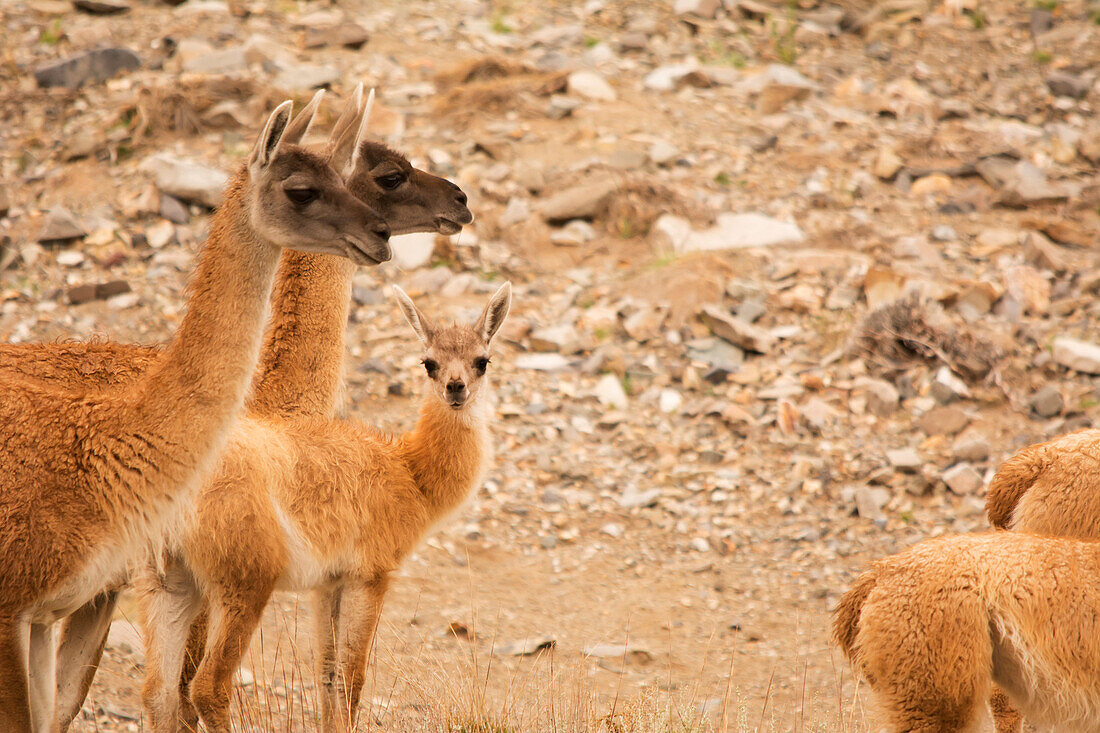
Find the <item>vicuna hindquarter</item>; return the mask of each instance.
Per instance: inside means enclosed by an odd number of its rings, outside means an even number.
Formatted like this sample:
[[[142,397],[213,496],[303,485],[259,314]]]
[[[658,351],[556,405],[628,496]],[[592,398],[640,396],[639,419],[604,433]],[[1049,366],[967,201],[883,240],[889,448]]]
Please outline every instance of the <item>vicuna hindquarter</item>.
[[[930,540],[876,563],[858,577],[837,608],[833,629],[834,640],[871,687],[876,705],[893,731],[927,733],[977,730],[995,682],[1032,721],[1067,731],[1094,731],[1100,728],[1100,544],[1017,533],[996,532]]]

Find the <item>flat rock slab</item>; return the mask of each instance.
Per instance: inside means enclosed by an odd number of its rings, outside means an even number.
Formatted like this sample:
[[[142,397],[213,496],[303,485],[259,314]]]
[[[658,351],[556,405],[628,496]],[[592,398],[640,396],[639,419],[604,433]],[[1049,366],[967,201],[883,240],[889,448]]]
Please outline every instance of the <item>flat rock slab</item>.
[[[1100,345],[1071,338],[1062,337],[1054,340],[1052,347],[1052,358],[1057,363],[1075,371],[1090,374],[1100,374]]]
[[[610,196],[617,190],[618,185],[613,179],[605,179],[579,185],[554,195],[540,204],[537,208],[545,220],[551,223],[561,223],[576,219],[592,219],[597,215]]]
[[[130,7],[129,3],[124,0],[73,0],[73,5],[76,9],[90,14],[103,15],[108,15],[121,13],[129,11]]]
[[[34,72],[35,79],[40,87],[56,87],[79,88],[85,84],[101,82],[111,78],[120,72],[137,70],[141,65],[141,61],[137,54],[125,48],[106,48],[86,52],[38,67]]]
[[[660,216],[654,226],[655,237],[662,238],[677,253],[738,249],[801,242],[806,236],[796,224],[780,221],[759,213],[746,213],[742,214],[724,213],[718,216],[715,226],[704,230],[694,230],[687,219],[669,214]]]
[[[62,207],[54,207],[47,212],[42,229],[38,237],[39,242],[51,242],[62,241],[79,238],[84,236],[88,233],[71,212]]]
[[[715,335],[742,349],[759,353],[769,353],[774,343],[775,339],[769,332],[762,328],[744,321],[727,313],[720,307],[708,305],[703,308],[700,314],[703,321],[712,331]]]
[[[150,157],[140,165],[141,169],[152,173],[158,189],[182,201],[197,203],[213,208],[221,204],[223,197],[223,191],[230,177],[224,171],[162,153]]]

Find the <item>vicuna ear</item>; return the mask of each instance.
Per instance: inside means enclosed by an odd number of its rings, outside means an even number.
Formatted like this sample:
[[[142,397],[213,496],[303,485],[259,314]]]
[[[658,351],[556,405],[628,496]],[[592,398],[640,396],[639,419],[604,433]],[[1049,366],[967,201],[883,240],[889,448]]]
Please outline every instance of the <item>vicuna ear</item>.
[[[362,106],[363,84],[364,83],[360,82],[349,97],[341,113],[336,122],[330,135],[330,143],[335,144],[343,135],[358,117]]]
[[[270,163],[279,146],[285,130],[289,122],[293,103],[288,100],[278,106],[269,117],[262,132],[256,142],[249,158],[249,169],[254,174],[266,168]]]
[[[361,144],[364,138],[368,126],[375,95],[375,90],[373,87],[369,93],[362,113],[362,117],[357,136],[354,144],[349,176],[353,174],[360,161]]]
[[[486,343],[490,342],[501,326],[509,312],[511,299],[511,282],[505,282],[492,297],[474,327],[478,334],[482,336]]]
[[[332,167],[342,174],[348,170],[358,137],[362,118],[362,84],[360,83],[353,94],[344,112],[334,128],[330,141],[332,145],[329,160]],[[348,114],[355,103],[354,113]]]
[[[309,103],[294,117],[285,130],[283,137],[283,142],[294,144],[300,144],[307,134],[313,123],[323,97],[326,90],[322,89],[317,91]]]
[[[430,321],[415,305],[409,296],[398,286],[393,285],[393,291],[404,316],[423,343],[427,345],[431,339],[433,331],[433,327]]]

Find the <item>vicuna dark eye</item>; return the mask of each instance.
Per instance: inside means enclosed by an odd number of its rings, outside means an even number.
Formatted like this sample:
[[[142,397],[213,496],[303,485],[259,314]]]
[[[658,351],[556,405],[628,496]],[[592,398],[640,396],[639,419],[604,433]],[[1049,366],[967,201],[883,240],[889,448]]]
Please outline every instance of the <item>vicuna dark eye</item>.
[[[430,359],[426,359],[422,362],[425,368],[427,373],[430,378],[435,378],[439,368],[438,362]]]
[[[319,195],[319,190],[312,188],[299,188],[295,189],[286,189],[285,194],[291,202],[297,205],[305,205],[317,199]]]
[[[406,176],[402,173],[396,173],[377,178],[376,181],[380,187],[387,190],[391,190],[395,189],[405,182]]]
[[[489,358],[483,357],[479,357],[474,360],[473,364],[475,369],[479,375],[484,375],[490,362]]]

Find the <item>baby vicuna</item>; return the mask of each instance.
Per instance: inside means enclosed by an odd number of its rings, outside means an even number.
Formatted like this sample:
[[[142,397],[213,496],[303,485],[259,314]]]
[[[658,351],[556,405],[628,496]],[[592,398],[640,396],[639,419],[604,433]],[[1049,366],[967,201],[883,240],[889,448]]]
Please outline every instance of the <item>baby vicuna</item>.
[[[432,524],[459,506],[479,483],[492,455],[489,435],[492,401],[487,373],[491,342],[509,311],[512,287],[507,283],[496,292],[475,324],[443,326],[431,322],[398,287],[393,288],[402,312],[424,345],[423,364],[430,384],[414,430],[396,438],[365,424],[316,418],[243,419],[223,453],[217,473],[201,490],[195,513],[162,574],[150,567],[137,584],[147,635],[148,676],[144,695],[155,730],[175,730],[180,701],[178,688],[188,628],[203,600],[210,605],[210,624],[206,648],[190,687],[190,699],[209,731],[228,731],[232,677],[273,590],[314,590],[316,643],[325,729],[353,730],[368,655],[390,574],[414,548]]]
[[[896,733],[948,733],[978,730],[994,682],[1029,720],[1060,731],[1100,731],[1100,543],[1008,532],[994,532],[928,540],[875,564],[859,576],[837,606],[833,629],[833,639],[866,679],[890,725]]]

